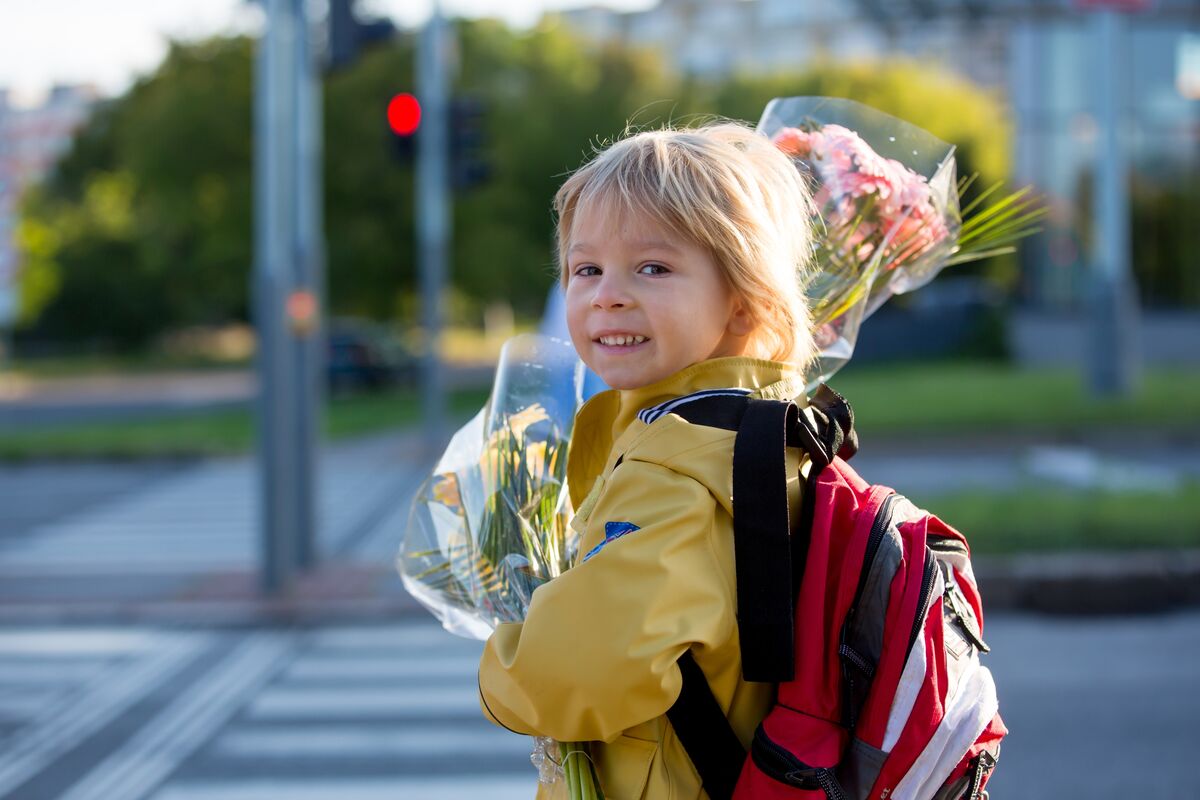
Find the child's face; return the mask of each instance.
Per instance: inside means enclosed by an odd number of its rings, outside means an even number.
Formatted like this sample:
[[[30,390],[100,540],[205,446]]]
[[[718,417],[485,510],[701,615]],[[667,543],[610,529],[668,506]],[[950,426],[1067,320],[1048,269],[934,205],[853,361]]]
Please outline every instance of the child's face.
[[[629,389],[649,385],[697,362],[719,357],[746,353],[751,326],[746,311],[733,295],[710,252],[647,219],[624,213],[607,216],[591,206],[578,209],[571,232],[567,266],[566,308],[570,336],[582,360],[612,388]]]

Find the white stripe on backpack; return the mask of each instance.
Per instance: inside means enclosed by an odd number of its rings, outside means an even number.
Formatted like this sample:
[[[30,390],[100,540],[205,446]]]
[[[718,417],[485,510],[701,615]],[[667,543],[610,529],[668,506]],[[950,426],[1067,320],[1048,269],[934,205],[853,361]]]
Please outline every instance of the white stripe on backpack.
[[[892,800],[915,800],[932,796],[945,782],[998,711],[998,703],[994,681],[989,670],[980,665],[977,652],[972,648],[956,690],[948,700],[945,715],[930,741],[891,795]]]

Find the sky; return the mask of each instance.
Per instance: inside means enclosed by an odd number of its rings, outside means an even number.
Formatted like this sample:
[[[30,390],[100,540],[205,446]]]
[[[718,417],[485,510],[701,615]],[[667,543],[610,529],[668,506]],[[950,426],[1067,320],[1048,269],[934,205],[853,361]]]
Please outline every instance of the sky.
[[[33,104],[55,83],[94,83],[106,94],[117,94],[127,88],[138,75],[151,71],[165,55],[168,38],[192,39],[219,33],[254,32],[261,26],[261,10],[245,0],[0,0],[0,88],[9,88],[17,105]],[[626,10],[651,7],[657,0],[451,0],[442,0],[443,13],[450,15],[501,17],[517,28],[533,25],[545,10],[599,4]],[[409,28],[427,17],[434,0],[359,0],[361,11],[393,18],[399,24]]]

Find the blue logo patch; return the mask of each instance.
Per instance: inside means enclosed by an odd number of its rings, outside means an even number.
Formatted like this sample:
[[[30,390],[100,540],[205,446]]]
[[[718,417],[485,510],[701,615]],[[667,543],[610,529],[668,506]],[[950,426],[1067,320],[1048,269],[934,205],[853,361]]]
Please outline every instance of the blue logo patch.
[[[611,542],[628,534],[640,530],[640,527],[630,522],[610,522],[605,523],[605,536],[604,540],[594,547],[583,557],[582,561],[585,562],[596,554],[605,546]]]

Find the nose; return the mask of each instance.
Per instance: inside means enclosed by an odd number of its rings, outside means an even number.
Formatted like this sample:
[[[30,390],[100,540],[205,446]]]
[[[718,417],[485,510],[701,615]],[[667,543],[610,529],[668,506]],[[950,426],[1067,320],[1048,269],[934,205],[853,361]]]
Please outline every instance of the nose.
[[[622,309],[627,308],[633,304],[633,299],[623,281],[610,270],[601,276],[596,285],[592,300],[592,306],[597,309],[604,310]]]

